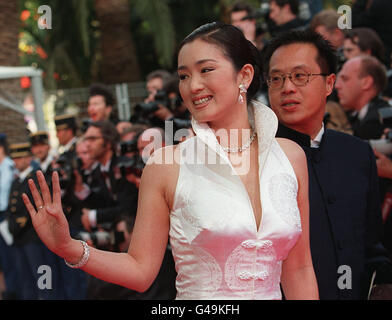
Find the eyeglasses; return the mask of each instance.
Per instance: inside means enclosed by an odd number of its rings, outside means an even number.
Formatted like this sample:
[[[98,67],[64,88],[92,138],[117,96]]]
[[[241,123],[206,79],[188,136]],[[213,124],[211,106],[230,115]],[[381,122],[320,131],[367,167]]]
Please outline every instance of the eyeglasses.
[[[310,76],[328,76],[328,74],[320,73],[319,74],[311,73],[301,70],[296,70],[298,71],[293,71],[289,73],[283,74],[274,74],[269,76],[267,80],[267,84],[269,88],[274,89],[280,89],[282,88],[287,77],[289,78],[291,82],[297,86],[305,86],[309,82]]]
[[[100,136],[86,136],[82,139],[85,141],[93,141],[104,138]]]

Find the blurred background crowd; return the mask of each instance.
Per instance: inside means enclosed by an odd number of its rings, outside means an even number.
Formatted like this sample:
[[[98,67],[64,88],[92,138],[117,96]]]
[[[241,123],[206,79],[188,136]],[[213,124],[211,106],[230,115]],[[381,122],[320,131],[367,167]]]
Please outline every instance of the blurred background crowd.
[[[190,116],[180,96],[176,71],[176,48],[180,40],[196,27],[210,21],[222,21],[236,25],[259,50],[261,56],[266,45],[276,34],[289,30],[310,28],[318,32],[336,48],[339,59],[339,68],[334,92],[328,100],[324,121],[325,127],[351,134],[368,141],[373,146],[377,159],[384,227],[384,245],[392,253],[392,160],[392,80],[391,56],[392,44],[392,2],[388,0],[324,1],[318,0],[256,0],[250,1],[210,0],[86,0],[80,1],[38,0],[0,1],[0,145],[0,289],[2,299],[175,299],[175,271],[169,243],[158,278],[146,293],[138,293],[98,280],[81,271],[68,268],[62,260],[46,249],[35,233],[20,195],[28,190],[27,180],[35,177],[35,171],[42,170],[50,184],[52,172],[57,171],[60,177],[64,213],[69,221],[73,237],[87,241],[90,246],[113,251],[127,251],[136,214],[139,183],[145,163],[154,150],[166,145],[176,144],[193,135]],[[41,265],[51,266],[50,283],[40,283],[53,289],[44,291],[37,285],[46,275],[36,272]],[[258,100],[268,105],[267,85],[260,86]],[[40,5],[50,7],[50,15],[43,19]],[[32,78],[22,66],[42,71]],[[347,4],[351,10],[344,17],[338,8]],[[342,23],[351,27],[346,29],[339,27]]]

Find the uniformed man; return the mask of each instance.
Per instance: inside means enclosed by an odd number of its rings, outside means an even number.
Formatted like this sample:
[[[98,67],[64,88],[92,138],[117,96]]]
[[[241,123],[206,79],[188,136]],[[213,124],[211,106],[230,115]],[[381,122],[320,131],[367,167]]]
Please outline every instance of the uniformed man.
[[[12,183],[7,214],[7,218],[10,232],[13,236],[13,248],[16,258],[16,267],[21,288],[20,297],[23,299],[63,299],[64,297],[59,275],[59,259],[55,254],[48,250],[38,237],[32,225],[30,216],[22,200],[22,194],[25,193],[31,197],[28,185],[28,179],[36,180],[35,174],[36,169],[31,165],[32,161],[31,144],[27,142],[10,145],[10,156],[14,161],[17,173]],[[43,270],[47,272],[45,281],[39,281]]]
[[[64,115],[59,115],[54,118],[56,129],[56,134],[60,145],[59,150],[59,154],[70,151],[74,151],[77,138],[76,134],[77,128],[76,116],[71,114],[66,114]]]
[[[7,226],[6,214],[8,206],[10,190],[14,175],[14,164],[9,155],[9,151],[6,134],[0,132],[0,269],[3,273],[5,284],[5,290],[1,294],[1,299],[6,300],[13,299],[17,299],[19,290],[18,285],[18,276],[15,269],[15,263],[14,250],[11,249],[10,244],[10,238]]]
[[[50,151],[49,137],[47,132],[42,131],[38,131],[38,132],[30,134],[31,151],[35,159],[36,160],[48,181],[50,180],[52,172],[52,163],[54,159],[53,155]]]

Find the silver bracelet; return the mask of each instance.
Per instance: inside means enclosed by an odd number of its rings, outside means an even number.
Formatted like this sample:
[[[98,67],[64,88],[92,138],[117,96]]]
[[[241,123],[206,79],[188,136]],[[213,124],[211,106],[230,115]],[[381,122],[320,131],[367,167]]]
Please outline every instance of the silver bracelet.
[[[89,247],[85,241],[79,240],[82,243],[83,247],[83,254],[79,262],[75,264],[72,264],[68,262],[64,259],[65,262],[68,267],[73,268],[80,268],[84,266],[87,262],[89,258],[89,252],[90,254]]]

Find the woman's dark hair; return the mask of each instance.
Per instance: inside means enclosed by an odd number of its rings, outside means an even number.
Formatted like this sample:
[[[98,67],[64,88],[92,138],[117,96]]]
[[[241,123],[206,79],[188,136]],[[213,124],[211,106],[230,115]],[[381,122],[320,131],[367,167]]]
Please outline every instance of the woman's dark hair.
[[[274,52],[279,48],[287,45],[300,43],[305,44],[310,44],[316,47],[318,54],[316,60],[321,69],[321,72],[329,75],[336,72],[337,66],[337,57],[336,52],[332,45],[319,34],[316,32],[309,29],[304,30],[298,30],[285,32],[280,34],[269,43],[263,52],[264,77],[268,78],[270,60]]]
[[[255,96],[261,85],[261,59],[260,54],[256,47],[248,40],[244,36],[241,30],[234,26],[218,22],[213,22],[201,26],[188,35],[180,44],[179,50],[185,45],[197,39],[200,39],[208,43],[214,44],[221,48],[224,54],[232,63],[237,72],[246,64],[251,64],[254,69],[254,77],[247,91],[247,98],[248,102]]]

